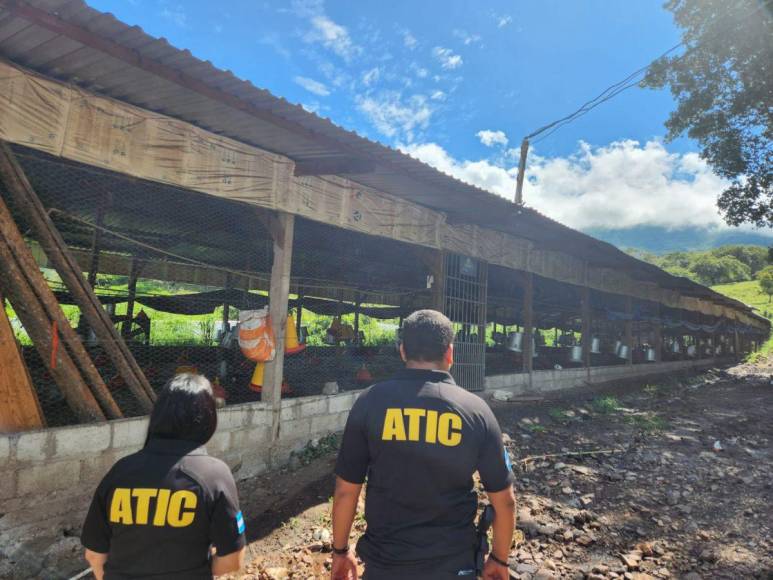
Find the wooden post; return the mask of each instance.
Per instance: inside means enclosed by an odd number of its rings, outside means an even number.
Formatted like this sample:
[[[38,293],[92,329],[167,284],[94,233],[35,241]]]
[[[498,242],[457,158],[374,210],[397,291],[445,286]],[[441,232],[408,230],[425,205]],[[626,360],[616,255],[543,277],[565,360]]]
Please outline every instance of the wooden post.
[[[16,206],[35,232],[38,241],[72,295],[103,347],[143,409],[148,413],[151,409],[155,394],[129,349],[114,327],[111,320],[82,274],[78,265],[30,184],[7,143],[0,144],[0,175],[7,191],[13,199]]]
[[[0,198],[0,286],[8,297],[52,375],[71,406],[83,421],[105,419],[94,398],[98,399],[109,418],[120,418],[122,414],[93,364],[80,339],[69,323],[24,241],[5,203]],[[53,345],[60,338],[64,348],[54,349],[63,358],[63,367],[59,370],[51,361]],[[53,323],[57,326],[56,340],[53,331]],[[75,364],[80,368],[80,374]]]
[[[589,287],[586,286],[582,288],[581,305],[582,311],[581,315],[582,319],[581,340],[583,365],[588,369],[591,365],[591,346],[592,340],[591,333],[592,323],[591,292]]]
[[[734,334],[733,338],[734,342],[734,357],[738,359],[741,357],[741,347],[740,338],[737,325],[738,324],[737,319],[734,323]]]
[[[8,433],[45,427],[45,420],[33,385],[9,320],[6,314],[4,298],[0,294],[0,433]]]
[[[296,312],[296,321],[295,319],[296,327],[296,334],[300,341],[302,338],[301,336],[302,332],[302,319],[303,303],[304,295],[302,290],[299,290]]]
[[[524,300],[523,305],[524,317],[523,328],[523,344],[522,348],[523,358],[523,370],[530,375],[529,381],[531,386],[531,376],[533,369],[533,352],[532,348],[533,328],[534,319],[533,312],[534,284],[533,275],[531,272],[523,272],[523,279]]]
[[[354,325],[355,340],[355,344],[360,344],[360,335],[359,331],[360,327],[360,305],[361,307],[360,296],[357,292],[355,300]]]
[[[628,355],[626,363],[628,365],[633,365],[633,318],[632,320],[633,312],[633,301],[631,296],[626,296],[625,303],[625,309],[626,317],[624,329],[625,335],[624,342],[628,347]]]
[[[661,362],[662,360],[663,342],[661,312],[661,307],[658,302],[656,316],[657,319],[654,325],[654,344],[653,346],[655,350],[655,362]]]
[[[0,240],[0,264],[2,264],[2,276],[0,276],[0,288],[8,297],[16,313],[30,337],[49,373],[60,389],[70,407],[81,422],[104,421],[105,416],[95,398],[86,385],[71,358],[66,348],[54,348],[58,338],[54,338],[53,325],[16,262],[4,240]],[[42,277],[38,269],[34,271]]]
[[[274,360],[266,363],[262,399],[269,402],[273,411],[272,433],[274,442],[278,439],[281,404],[281,388],[283,379],[284,349],[290,282],[294,232],[294,215],[285,213],[280,213],[269,218],[270,230],[273,240],[273,263],[271,273],[269,296],[269,311],[274,331],[276,343],[276,354]]]
[[[95,289],[99,267],[99,263],[102,235],[102,228],[104,224],[104,218],[107,208],[111,201],[111,195],[108,193],[102,195],[97,208],[96,221],[96,226],[94,230],[92,239],[91,258],[90,266],[88,274],[88,282],[91,287]]]
[[[131,337],[131,328],[133,320],[134,307],[136,296],[136,290],[140,267],[140,262],[136,256],[132,258],[128,283],[128,291],[126,311],[126,317],[122,325],[122,335],[126,338]]]

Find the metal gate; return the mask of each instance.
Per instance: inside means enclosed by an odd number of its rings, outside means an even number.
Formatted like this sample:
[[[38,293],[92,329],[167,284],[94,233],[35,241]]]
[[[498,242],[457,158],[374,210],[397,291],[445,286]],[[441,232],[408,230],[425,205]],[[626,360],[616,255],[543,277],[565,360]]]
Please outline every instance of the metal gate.
[[[447,254],[445,264],[445,313],[453,323],[456,332],[455,349],[455,362],[451,372],[457,383],[464,388],[471,391],[482,391],[485,387],[486,312],[487,290],[487,263],[464,256],[453,254]]]

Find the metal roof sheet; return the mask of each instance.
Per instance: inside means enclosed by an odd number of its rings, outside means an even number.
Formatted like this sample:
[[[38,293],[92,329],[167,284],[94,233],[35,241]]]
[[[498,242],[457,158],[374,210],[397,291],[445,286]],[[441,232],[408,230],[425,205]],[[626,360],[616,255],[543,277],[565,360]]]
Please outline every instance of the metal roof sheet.
[[[139,27],[126,25],[111,14],[99,12],[79,0],[0,0],[0,54],[28,68],[133,104],[191,122],[206,129],[286,156],[298,162],[337,159],[360,159],[376,164],[373,173],[337,174],[363,184],[447,213],[450,219],[462,223],[474,223],[530,239],[541,246],[564,250],[599,266],[617,268],[672,289],[749,310],[744,306],[687,279],[675,277],[624,253],[615,247],[569,228],[529,208],[520,209],[507,200],[449,176],[401,152],[348,131],[323,118],[236,77],[231,71],[217,69],[211,62],[198,59],[187,50],[176,49],[165,40],[151,37]]]

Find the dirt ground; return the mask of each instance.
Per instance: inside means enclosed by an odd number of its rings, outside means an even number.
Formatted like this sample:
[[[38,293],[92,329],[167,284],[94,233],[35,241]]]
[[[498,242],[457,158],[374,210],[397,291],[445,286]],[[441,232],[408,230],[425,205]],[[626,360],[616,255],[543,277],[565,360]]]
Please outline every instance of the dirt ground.
[[[492,403],[501,424],[517,475],[518,529],[510,560],[512,578],[543,580],[564,578],[597,580],[609,578],[646,579],[650,578],[721,579],[773,578],[773,408],[772,361],[706,373],[699,376],[674,376],[658,382],[623,384],[556,394],[549,399]],[[329,577],[330,505],[334,451],[327,448],[307,454],[302,467],[241,483],[240,492],[248,522],[250,565],[240,579],[312,579]],[[361,533],[366,523],[358,518],[355,533]]]

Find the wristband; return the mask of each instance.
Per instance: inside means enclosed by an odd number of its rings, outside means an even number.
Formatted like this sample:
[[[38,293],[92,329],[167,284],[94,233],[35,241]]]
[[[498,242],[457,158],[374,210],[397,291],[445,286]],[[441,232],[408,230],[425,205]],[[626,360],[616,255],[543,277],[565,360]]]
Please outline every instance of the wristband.
[[[505,567],[509,568],[509,563],[500,559],[492,552],[488,555],[489,558],[498,564]]]
[[[343,548],[340,549],[336,548],[333,544],[332,548],[332,552],[337,555],[346,555],[349,553],[350,549],[349,545],[347,545]]]

